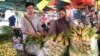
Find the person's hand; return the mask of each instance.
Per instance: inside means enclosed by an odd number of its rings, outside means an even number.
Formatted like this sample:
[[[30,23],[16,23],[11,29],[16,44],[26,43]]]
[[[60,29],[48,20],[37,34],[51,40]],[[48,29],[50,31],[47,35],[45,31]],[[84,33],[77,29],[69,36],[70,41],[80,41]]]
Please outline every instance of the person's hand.
[[[42,34],[38,32],[37,31],[37,35],[40,36]]]
[[[34,38],[36,38],[37,35],[34,33],[32,33],[28,34]]]
[[[31,34],[32,37],[37,39],[42,36],[41,35],[39,32],[36,34]]]

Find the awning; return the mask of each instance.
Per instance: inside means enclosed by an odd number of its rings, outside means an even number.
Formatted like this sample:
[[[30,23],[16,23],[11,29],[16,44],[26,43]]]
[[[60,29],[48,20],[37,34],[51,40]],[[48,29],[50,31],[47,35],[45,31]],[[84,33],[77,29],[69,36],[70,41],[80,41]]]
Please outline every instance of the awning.
[[[8,5],[0,5],[1,8],[5,8],[13,10],[14,9],[16,8]]]
[[[77,5],[83,4],[86,5],[94,5],[94,0],[73,0],[71,1]]]
[[[11,2],[20,3],[24,1],[22,0],[5,0],[5,2]]]

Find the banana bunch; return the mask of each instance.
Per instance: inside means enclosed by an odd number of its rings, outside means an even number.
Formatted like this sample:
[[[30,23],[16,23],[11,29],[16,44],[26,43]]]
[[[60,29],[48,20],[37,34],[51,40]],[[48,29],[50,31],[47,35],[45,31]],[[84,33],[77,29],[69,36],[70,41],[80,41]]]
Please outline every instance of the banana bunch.
[[[96,29],[95,28],[91,28],[91,26],[86,26],[82,27],[76,27],[72,28],[72,29],[71,33],[72,37],[71,43],[72,41],[71,45],[75,48],[73,49],[78,49],[76,50],[82,53],[90,53],[91,49],[91,45],[90,47],[91,43],[91,39],[94,38],[95,38],[99,35],[96,34]]]
[[[54,35],[50,37],[49,36],[44,45],[44,50],[45,56],[62,56],[62,55],[65,51],[67,45],[68,47],[68,41],[66,36],[64,32],[62,32],[62,33],[58,35],[59,36]]]
[[[60,33],[57,37],[56,35],[51,36],[46,39],[45,45],[47,45],[51,43],[57,43],[63,46],[67,46],[68,44],[68,40],[65,33],[64,32]]]
[[[55,42],[60,44],[64,46],[68,46],[69,42],[68,44],[68,39],[66,35],[67,34],[63,32],[59,34],[55,41]]]
[[[99,35],[96,34],[96,29],[95,28],[91,28],[91,26],[85,26],[83,27],[76,27],[72,28],[71,34],[74,40],[78,42],[82,41],[83,42],[90,42],[91,38],[95,38]]]
[[[16,50],[12,48],[12,44],[9,42],[3,42],[5,43],[1,43],[0,46],[0,56],[16,56]]]

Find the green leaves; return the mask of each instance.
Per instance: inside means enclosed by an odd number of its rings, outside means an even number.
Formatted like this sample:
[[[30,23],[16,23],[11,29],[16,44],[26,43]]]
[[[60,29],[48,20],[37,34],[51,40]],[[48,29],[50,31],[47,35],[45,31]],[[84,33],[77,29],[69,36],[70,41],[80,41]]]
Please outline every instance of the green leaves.
[[[3,26],[1,29],[4,35],[5,34],[12,33],[12,31],[13,31],[11,27],[7,26]]]
[[[0,35],[0,41],[4,41],[11,40],[11,39],[13,36],[12,31],[13,31],[11,27],[7,26],[3,26],[1,29],[2,33]]]
[[[46,0],[50,2],[51,1],[53,0]]]

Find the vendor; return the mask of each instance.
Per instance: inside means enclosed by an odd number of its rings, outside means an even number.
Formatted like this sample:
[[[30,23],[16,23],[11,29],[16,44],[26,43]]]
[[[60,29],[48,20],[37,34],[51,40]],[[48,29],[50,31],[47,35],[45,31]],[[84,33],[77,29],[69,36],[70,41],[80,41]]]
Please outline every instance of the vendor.
[[[59,17],[57,21],[55,21],[54,26],[53,28],[50,28],[50,29],[53,29],[53,32],[49,32],[49,34],[52,34],[53,33],[54,34],[54,33],[57,34],[58,36],[59,34],[64,31],[64,32],[68,32],[70,28],[69,22],[66,20],[66,10],[64,8],[61,8],[58,10]],[[53,29],[54,28],[54,29]]]

